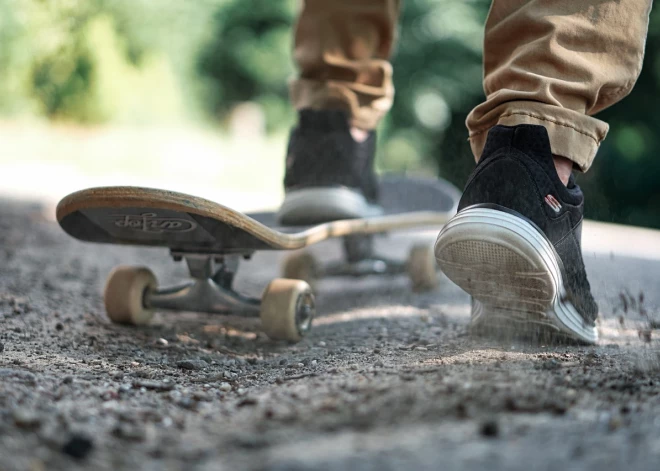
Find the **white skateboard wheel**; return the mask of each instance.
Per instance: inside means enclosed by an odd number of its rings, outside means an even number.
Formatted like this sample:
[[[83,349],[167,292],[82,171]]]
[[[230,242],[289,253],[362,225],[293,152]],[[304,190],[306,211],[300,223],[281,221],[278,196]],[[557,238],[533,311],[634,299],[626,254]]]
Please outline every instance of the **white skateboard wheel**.
[[[315,301],[310,286],[305,281],[288,279],[276,279],[271,281],[264,291],[261,302],[260,316],[263,329],[267,336],[274,340],[284,340],[294,342],[300,341],[305,334],[310,330],[315,311]]]
[[[302,280],[308,283],[312,289],[314,289],[318,271],[317,268],[317,261],[310,251],[295,251],[291,253],[284,259],[282,267],[282,276],[287,279]]]
[[[438,282],[438,277],[436,269],[436,262],[432,245],[423,244],[413,245],[410,251],[407,264],[408,273],[413,291],[420,292],[431,290],[437,286]]]
[[[106,282],[104,293],[104,301],[107,314],[110,320],[116,323],[139,325],[147,324],[153,316],[153,311],[145,306],[144,299],[146,292],[157,290],[157,281],[155,275],[146,267],[118,266],[112,270]]]

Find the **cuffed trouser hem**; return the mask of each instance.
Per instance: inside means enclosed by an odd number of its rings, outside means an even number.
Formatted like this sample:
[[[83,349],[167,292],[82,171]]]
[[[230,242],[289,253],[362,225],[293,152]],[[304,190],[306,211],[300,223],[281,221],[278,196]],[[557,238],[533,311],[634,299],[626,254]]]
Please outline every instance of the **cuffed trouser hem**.
[[[608,129],[606,124],[592,116],[619,101],[630,92],[641,70],[652,0],[631,0],[624,2],[589,0],[493,0],[486,24],[484,42],[484,91],[487,99],[470,113],[467,122],[472,148],[477,159],[481,156],[488,129],[497,124],[536,124],[545,126],[549,134],[553,153],[571,159],[583,172],[589,168]]]
[[[348,112],[353,126],[369,130],[374,129],[393,104],[394,89],[392,82],[392,68],[389,59],[395,40],[397,19],[401,0],[305,0],[297,24],[295,37],[294,58],[300,73],[290,84],[290,95],[293,106],[297,109],[343,109]]]
[[[592,164],[598,149],[608,132],[609,126],[604,122],[577,112],[538,102],[517,101],[504,103],[489,112],[479,121],[491,123],[471,132],[469,137],[471,148],[478,161],[486,141],[488,130],[496,124],[512,126],[522,124],[529,124],[542,125],[547,129],[553,154],[568,158],[576,164],[582,172],[586,172]]]
[[[380,87],[373,87],[356,83],[348,83],[343,81],[323,80],[299,79],[291,82],[289,87],[291,102],[295,109],[314,109],[318,110],[329,109],[343,109],[349,113],[351,125],[361,129],[370,130],[375,129],[391,107],[394,94],[391,78],[391,66],[383,61],[382,68],[385,76],[384,85]]]

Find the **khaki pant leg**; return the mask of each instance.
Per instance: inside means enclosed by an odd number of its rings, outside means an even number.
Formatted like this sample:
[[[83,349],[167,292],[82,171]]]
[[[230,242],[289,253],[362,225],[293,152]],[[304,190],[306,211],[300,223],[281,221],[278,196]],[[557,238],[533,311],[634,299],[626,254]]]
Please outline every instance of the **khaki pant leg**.
[[[392,67],[388,60],[392,50],[400,4],[400,0],[305,0],[297,24],[295,36],[294,57],[299,69],[299,75],[290,85],[291,102],[296,109],[317,109],[340,108],[350,112],[353,125],[363,129],[373,129],[390,108],[393,100]]]
[[[486,25],[484,53],[484,89],[487,100],[475,108],[467,118],[471,147],[476,158],[480,158],[488,130],[496,124],[513,125],[526,123],[543,125],[548,129],[553,153],[571,159],[583,172],[589,169],[599,146],[607,134],[609,125],[591,116],[627,96],[631,90],[641,70],[652,0],[493,0]]]

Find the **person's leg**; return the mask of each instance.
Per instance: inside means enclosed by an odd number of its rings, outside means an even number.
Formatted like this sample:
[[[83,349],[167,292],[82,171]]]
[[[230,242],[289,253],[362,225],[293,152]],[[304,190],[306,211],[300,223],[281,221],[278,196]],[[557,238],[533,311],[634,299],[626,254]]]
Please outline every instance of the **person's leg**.
[[[542,125],[547,129],[553,154],[568,158],[583,172],[588,170],[608,130],[609,125],[591,116],[621,100],[630,92],[641,70],[649,16],[652,0],[632,0],[624,2],[595,0],[493,0],[486,25],[484,48],[484,89],[487,99],[470,113],[467,120],[470,142],[475,157],[479,159],[486,141],[488,130],[497,124],[506,125],[529,124]]]
[[[290,85],[291,102],[299,113],[299,122],[292,132],[288,148],[285,181],[286,196],[279,213],[279,220],[286,224],[307,224],[331,219],[366,216],[373,213],[377,186],[373,168],[373,159],[375,152],[375,128],[391,106],[394,93],[392,82],[392,68],[388,60],[393,47],[400,0],[305,0],[297,24],[295,38],[294,57],[299,69],[299,75]]]
[[[457,214],[442,230],[436,243],[436,257],[444,272],[473,297],[473,328],[490,328],[497,324],[509,332],[517,327],[548,330],[580,341],[595,342],[598,336],[595,323],[599,310],[592,295],[581,255],[581,231],[584,197],[571,175],[572,166],[581,171],[587,171],[608,129],[608,125],[590,116],[620,100],[629,93],[641,70],[651,0],[633,0],[626,2],[594,0],[494,0],[486,26],[484,57],[484,88],[488,99],[472,111],[467,120],[471,145],[478,163],[465,189]]]
[[[342,109],[350,113],[351,126],[365,130],[375,129],[379,121],[391,107],[394,91],[392,83],[392,67],[388,61],[393,47],[400,0],[306,0],[297,23],[295,37],[294,58],[299,68],[299,76],[289,85],[292,105],[298,110],[307,109],[319,110],[332,109]]]

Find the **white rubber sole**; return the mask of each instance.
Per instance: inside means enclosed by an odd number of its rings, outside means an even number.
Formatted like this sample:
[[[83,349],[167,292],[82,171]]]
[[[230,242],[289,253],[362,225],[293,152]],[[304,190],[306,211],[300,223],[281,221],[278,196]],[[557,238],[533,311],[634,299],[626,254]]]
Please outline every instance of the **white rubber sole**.
[[[442,271],[455,283],[472,296],[472,328],[478,328],[487,325],[496,326],[516,333],[543,332],[551,335],[556,334],[591,344],[598,340],[597,327],[588,325],[567,298],[556,254],[550,243],[533,225],[521,218],[505,212],[486,208],[469,208],[460,212],[449,221],[440,232],[435,245],[435,257]]]
[[[383,214],[379,207],[370,204],[361,193],[344,187],[318,187],[291,191],[287,193],[283,202],[277,214],[277,218],[280,223],[286,225],[304,225],[335,220],[362,218]]]

